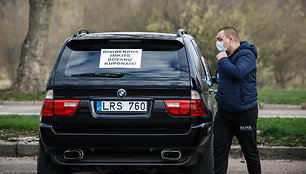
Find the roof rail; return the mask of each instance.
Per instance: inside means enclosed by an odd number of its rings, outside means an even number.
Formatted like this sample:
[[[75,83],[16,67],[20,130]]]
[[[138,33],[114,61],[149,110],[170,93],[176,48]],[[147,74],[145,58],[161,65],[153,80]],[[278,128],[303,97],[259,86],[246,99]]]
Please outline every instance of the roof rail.
[[[177,32],[177,36],[180,37],[184,34],[189,34],[183,29],[179,29]]]
[[[85,28],[80,28],[82,29],[78,29],[73,35],[73,37],[75,37],[79,35],[83,32],[86,32],[84,33],[89,34],[89,31]]]

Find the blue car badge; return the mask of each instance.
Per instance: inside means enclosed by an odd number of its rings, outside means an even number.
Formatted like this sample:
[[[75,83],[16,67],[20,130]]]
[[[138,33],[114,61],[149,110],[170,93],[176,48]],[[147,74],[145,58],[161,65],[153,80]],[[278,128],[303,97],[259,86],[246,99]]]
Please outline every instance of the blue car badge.
[[[126,92],[124,89],[120,89],[117,91],[117,95],[120,99],[121,98],[125,97],[127,93]]]

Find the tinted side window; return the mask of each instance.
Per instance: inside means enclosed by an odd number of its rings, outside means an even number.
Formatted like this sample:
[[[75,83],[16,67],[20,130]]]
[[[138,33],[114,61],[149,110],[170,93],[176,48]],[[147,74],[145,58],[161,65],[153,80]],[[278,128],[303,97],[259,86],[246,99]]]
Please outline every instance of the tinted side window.
[[[202,52],[200,48],[194,39],[193,41],[192,39],[192,43],[194,47],[195,48],[198,55],[200,59],[201,63],[204,68],[205,72],[204,71],[205,75],[205,79],[208,86],[212,86],[213,83],[212,82],[210,70]]]

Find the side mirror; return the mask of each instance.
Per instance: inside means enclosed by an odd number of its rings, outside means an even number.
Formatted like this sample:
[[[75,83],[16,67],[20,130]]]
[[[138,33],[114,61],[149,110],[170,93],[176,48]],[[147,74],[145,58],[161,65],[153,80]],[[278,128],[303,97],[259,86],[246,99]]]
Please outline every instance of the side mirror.
[[[216,84],[219,84],[219,78],[220,76],[218,71],[217,70],[215,76],[212,77],[212,82]]]

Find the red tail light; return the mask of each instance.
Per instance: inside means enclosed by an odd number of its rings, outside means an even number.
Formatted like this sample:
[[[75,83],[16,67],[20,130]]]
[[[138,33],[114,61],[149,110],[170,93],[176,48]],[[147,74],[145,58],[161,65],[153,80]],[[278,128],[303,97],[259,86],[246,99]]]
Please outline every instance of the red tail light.
[[[164,100],[164,102],[169,114],[173,116],[205,116],[205,112],[204,105],[198,92],[193,90],[191,92],[191,100]]]
[[[53,97],[53,90],[47,90],[46,93],[44,105],[43,104],[42,116],[51,116],[55,115],[66,116],[73,115],[75,112],[78,106],[79,102],[79,100],[54,100]]]
[[[54,107],[53,104],[53,100],[51,99],[46,99],[44,103],[43,108],[42,115],[45,116],[53,116]]]
[[[44,103],[42,114],[42,116],[51,116],[55,115],[64,116],[69,116],[74,114],[76,110],[79,103],[79,100],[58,100],[46,99]]]
[[[204,107],[204,106],[201,100],[192,99],[191,102],[191,116],[205,116]]]
[[[183,115],[188,116],[190,112],[190,100],[164,100],[165,105],[170,115],[176,116]]]
[[[46,93],[45,99],[42,111],[42,116],[53,116],[54,112],[53,95],[53,90],[47,90]]]
[[[54,115],[68,115],[66,116],[72,115],[74,114],[79,103],[79,100],[54,100]]]

